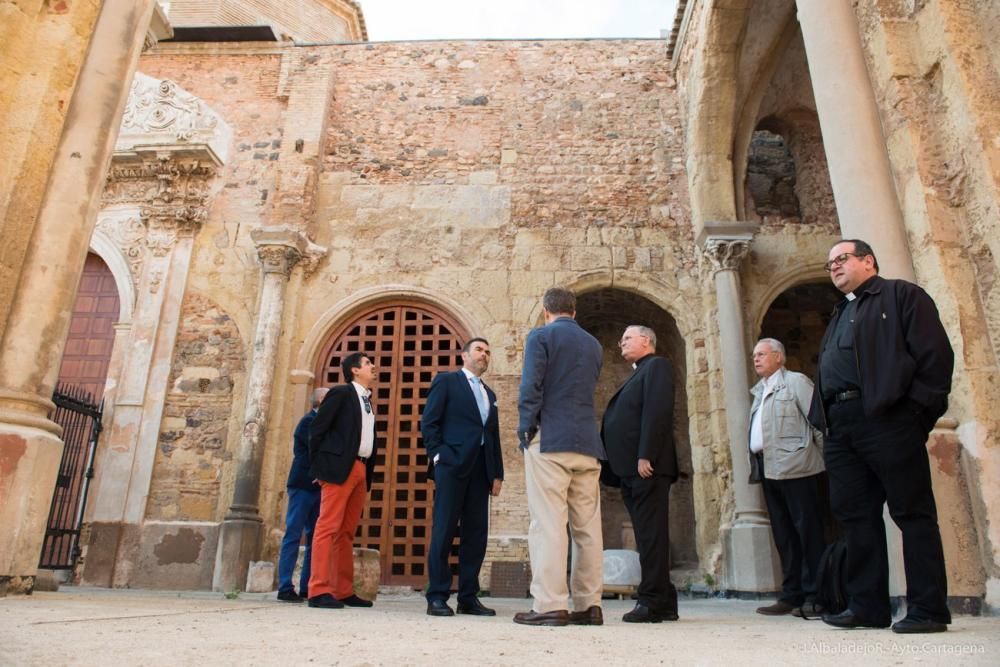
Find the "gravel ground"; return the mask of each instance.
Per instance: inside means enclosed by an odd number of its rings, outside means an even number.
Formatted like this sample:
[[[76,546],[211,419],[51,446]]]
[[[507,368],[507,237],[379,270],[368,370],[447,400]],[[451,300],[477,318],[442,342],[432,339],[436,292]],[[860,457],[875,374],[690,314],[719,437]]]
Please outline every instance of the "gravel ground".
[[[682,664],[687,665],[863,664],[1000,665],[1000,617],[957,617],[947,634],[902,636],[886,630],[841,630],[792,617],[766,617],[753,613],[759,602],[716,599],[681,600],[679,622],[645,625],[624,624],[620,617],[633,606],[630,601],[604,600],[604,627],[525,627],[512,623],[513,613],[529,609],[528,600],[483,598],[499,614],[493,618],[467,617],[435,618],[426,616],[423,598],[415,594],[380,595],[373,609],[320,610],[275,601],[272,594],[242,594],[232,601],[217,593],[90,589],[63,587],[59,592],[0,598],[0,665],[212,665],[409,665],[450,664],[583,666],[605,664],[628,665]]]

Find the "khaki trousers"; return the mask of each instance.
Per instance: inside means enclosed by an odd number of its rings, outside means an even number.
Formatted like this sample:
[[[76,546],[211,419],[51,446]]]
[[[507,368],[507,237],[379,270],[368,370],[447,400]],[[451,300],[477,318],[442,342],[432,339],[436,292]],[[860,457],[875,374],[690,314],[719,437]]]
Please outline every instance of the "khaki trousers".
[[[533,611],[540,613],[569,609],[568,602],[572,591],[573,611],[584,611],[594,605],[600,606],[603,584],[603,546],[599,484],[600,463],[595,457],[569,452],[541,453],[539,444],[533,444],[525,452],[526,487],[530,519],[528,540],[532,577],[530,591],[533,598]],[[573,542],[571,573],[568,588],[566,572],[568,544],[567,523]]]

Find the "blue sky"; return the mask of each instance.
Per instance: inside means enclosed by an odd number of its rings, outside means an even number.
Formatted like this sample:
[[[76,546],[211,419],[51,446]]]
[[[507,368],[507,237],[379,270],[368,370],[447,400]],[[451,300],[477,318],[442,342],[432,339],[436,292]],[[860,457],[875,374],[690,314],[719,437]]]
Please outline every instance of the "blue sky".
[[[370,41],[449,39],[536,38],[660,37],[660,29],[667,28],[676,0],[358,0],[364,13]]]

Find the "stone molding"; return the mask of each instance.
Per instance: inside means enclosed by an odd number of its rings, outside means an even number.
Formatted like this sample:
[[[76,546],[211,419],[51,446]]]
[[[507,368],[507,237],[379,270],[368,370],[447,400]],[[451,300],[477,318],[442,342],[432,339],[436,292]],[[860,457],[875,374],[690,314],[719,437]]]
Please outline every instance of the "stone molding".
[[[305,235],[289,227],[279,226],[269,226],[251,230],[251,237],[255,244],[260,262],[264,273],[278,273],[289,276],[296,264],[302,262],[314,269],[319,260],[327,250],[311,242]]]

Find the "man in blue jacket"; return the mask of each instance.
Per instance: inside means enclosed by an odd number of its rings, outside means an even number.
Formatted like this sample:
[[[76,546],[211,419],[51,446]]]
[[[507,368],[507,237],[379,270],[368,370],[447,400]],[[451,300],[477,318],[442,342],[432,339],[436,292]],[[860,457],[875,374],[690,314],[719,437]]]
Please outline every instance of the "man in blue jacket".
[[[489,498],[500,494],[503,476],[496,395],[481,379],[490,362],[490,345],[484,338],[472,338],[462,348],[463,367],[457,371],[440,373],[433,379],[421,420],[423,443],[427,451],[431,478],[435,482],[432,534],[428,555],[427,615],[452,616],[455,612],[447,605],[452,579],[448,563],[450,548],[460,522],[461,530],[459,553],[458,613],[492,617],[496,612],[482,605],[478,598],[480,569],[487,549]]]
[[[281,546],[278,566],[279,584],[277,600],[287,602],[304,602],[308,597],[308,583],[311,571],[311,550],[313,531],[319,514],[320,496],[320,487],[309,474],[309,432],[319,406],[328,391],[327,387],[314,390],[311,399],[311,409],[298,423],[293,436],[293,459],[286,485],[287,498],[286,527]],[[303,533],[307,536],[298,594],[294,588],[292,578]]]
[[[527,336],[519,398],[519,441],[525,457],[525,479],[530,519],[528,540],[532,577],[530,589],[533,600],[532,611],[515,614],[514,622],[527,625],[602,624],[601,597],[603,586],[603,547],[599,491],[600,461],[606,457],[597,427],[593,399],[603,357],[600,343],[575,322],[576,298],[570,290],[552,287],[543,295],[544,326],[532,330]],[[570,585],[567,589],[566,568],[568,547],[567,523],[574,543]],[[569,612],[570,588],[574,612]],[[540,442],[532,441],[540,431]]]
[[[944,632],[952,619],[947,604],[947,577],[926,448],[928,434],[947,409],[954,363],[953,351],[932,299],[921,287],[903,280],[887,280],[878,275],[879,267],[872,248],[862,240],[852,239],[839,241],[829,252],[826,267],[835,286],[846,296],[836,309],[821,343],[810,421],[825,434],[824,458],[830,481],[831,509],[846,529],[848,608],[841,613],[823,615],[825,623],[841,628],[886,627],[891,623],[887,546],[882,515],[883,502],[901,530],[906,583],[907,615],[891,627],[897,633]]]

